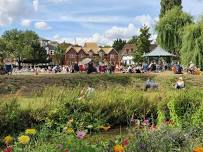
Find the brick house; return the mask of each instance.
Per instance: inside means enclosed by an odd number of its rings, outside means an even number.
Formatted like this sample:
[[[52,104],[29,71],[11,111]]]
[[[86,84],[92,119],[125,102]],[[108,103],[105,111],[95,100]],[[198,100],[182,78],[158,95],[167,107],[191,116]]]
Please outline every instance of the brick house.
[[[84,47],[80,46],[71,46],[67,48],[65,56],[65,62],[64,60],[65,65],[72,65],[72,64],[77,62],[77,63],[81,62],[84,58],[90,58],[94,61],[97,62],[101,61],[116,64],[120,63],[119,62],[118,52],[113,48],[109,47],[111,48],[98,47],[96,43],[86,43],[85,42]]]
[[[133,57],[133,52],[136,47],[136,45],[134,44],[126,44],[123,48],[121,52],[121,62],[125,64],[126,65],[130,65],[134,64]],[[151,44],[149,50],[150,51],[154,50],[153,49],[157,47],[157,44]]]
[[[123,48],[121,52],[121,57],[122,63],[126,64],[124,65],[129,65],[134,64],[133,57],[133,52],[136,46],[134,45],[136,44],[126,44]]]

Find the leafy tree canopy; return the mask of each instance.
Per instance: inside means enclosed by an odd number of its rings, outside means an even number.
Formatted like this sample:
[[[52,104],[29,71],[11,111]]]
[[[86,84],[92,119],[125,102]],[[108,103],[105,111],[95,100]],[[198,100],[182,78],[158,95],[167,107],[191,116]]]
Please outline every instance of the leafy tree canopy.
[[[2,36],[3,39],[6,43],[7,53],[11,54],[9,56],[9,57],[13,56],[14,57],[17,59],[19,66],[20,67],[21,62],[25,61],[29,61],[35,63],[36,63],[36,60],[45,60],[47,56],[46,55],[46,50],[40,47],[39,38],[37,34],[35,32],[31,31],[23,31],[15,29],[10,30],[6,31],[5,31],[3,35]]]
[[[150,51],[150,47],[151,41],[149,40],[151,36],[150,32],[149,31],[150,28],[146,26],[145,26],[141,28],[140,31],[141,34],[137,37],[136,47],[134,51],[134,61],[137,62],[141,62],[143,58],[142,57],[144,53],[148,53]]]
[[[119,38],[120,39],[115,40],[113,43],[113,48],[118,52],[120,52],[122,50],[126,43],[126,41]]]
[[[134,36],[126,43],[131,44],[136,44],[137,42],[138,36]]]
[[[6,48],[7,50],[6,46],[6,42],[1,38],[0,39],[0,64],[2,64],[4,59],[6,58],[8,54],[7,53]]]
[[[180,7],[175,7],[166,13],[160,20],[157,24],[156,26],[156,30],[158,33],[157,41],[160,46],[165,49],[171,52],[178,54],[181,48],[182,40],[182,33],[184,26],[188,25],[192,23],[192,17],[188,14],[183,12]]]
[[[178,7],[182,8],[182,0],[161,0],[161,6],[160,17],[163,17],[166,13],[168,11],[174,8],[174,7]]]
[[[203,69],[203,18],[200,22],[192,24],[189,25],[184,28],[182,44],[181,53],[181,60],[184,65],[189,65],[190,61],[191,61],[196,64],[199,68]]]

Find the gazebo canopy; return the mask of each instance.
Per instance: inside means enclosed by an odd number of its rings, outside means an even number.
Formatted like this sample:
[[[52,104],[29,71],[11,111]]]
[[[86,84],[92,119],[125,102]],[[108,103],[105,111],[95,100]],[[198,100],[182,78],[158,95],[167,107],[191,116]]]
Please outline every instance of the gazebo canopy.
[[[157,47],[153,50],[151,50],[153,51],[147,54],[145,54],[142,56],[147,57],[175,57],[175,55],[171,54],[160,47],[159,46]]]

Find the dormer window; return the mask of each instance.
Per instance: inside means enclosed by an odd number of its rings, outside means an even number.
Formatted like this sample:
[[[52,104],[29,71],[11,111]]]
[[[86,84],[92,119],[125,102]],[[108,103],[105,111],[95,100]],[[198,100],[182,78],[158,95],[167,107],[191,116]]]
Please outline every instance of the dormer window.
[[[126,49],[126,53],[128,54],[129,53],[129,49]]]
[[[101,51],[100,50],[99,55],[102,59],[104,55],[104,53],[105,52]]]
[[[110,59],[114,59],[115,57],[115,55],[114,54],[110,54]]]
[[[91,50],[89,53],[90,58],[91,57],[93,57],[93,52]]]

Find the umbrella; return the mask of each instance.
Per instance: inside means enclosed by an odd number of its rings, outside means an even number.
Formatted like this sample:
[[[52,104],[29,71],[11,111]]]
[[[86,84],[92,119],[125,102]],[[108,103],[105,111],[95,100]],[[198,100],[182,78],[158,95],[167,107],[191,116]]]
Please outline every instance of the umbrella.
[[[89,58],[86,58],[82,60],[81,63],[82,64],[87,64],[91,62],[93,60]]]

